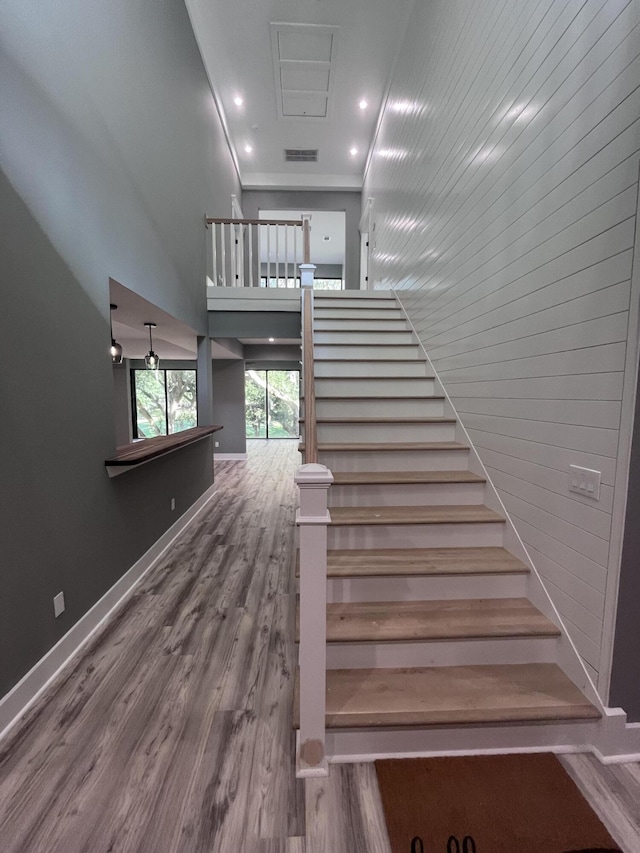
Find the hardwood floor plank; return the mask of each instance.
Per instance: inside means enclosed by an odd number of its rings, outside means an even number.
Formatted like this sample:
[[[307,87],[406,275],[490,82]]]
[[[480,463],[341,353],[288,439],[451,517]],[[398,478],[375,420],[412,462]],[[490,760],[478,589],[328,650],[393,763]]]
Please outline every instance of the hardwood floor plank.
[[[625,853],[634,853],[640,849],[640,767],[637,763],[602,765],[595,756],[588,754],[560,755],[561,762],[614,839]]]

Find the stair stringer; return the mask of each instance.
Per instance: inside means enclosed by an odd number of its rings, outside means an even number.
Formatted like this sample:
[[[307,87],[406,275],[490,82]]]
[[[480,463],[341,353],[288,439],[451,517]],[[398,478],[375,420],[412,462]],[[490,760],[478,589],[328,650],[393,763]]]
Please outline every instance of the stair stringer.
[[[591,702],[603,715],[603,720],[624,717],[626,723],[626,715],[618,709],[606,708],[584,664],[565,624],[517,529],[468,433],[417,332],[402,302],[394,290],[394,295],[435,378],[436,393],[445,397],[445,416],[456,418],[456,440],[469,446],[468,467],[470,471],[486,478],[485,497],[484,501],[486,506],[501,514],[505,518],[504,547],[524,563],[530,571],[527,583],[527,599],[558,627],[561,633],[557,643],[557,664]]]

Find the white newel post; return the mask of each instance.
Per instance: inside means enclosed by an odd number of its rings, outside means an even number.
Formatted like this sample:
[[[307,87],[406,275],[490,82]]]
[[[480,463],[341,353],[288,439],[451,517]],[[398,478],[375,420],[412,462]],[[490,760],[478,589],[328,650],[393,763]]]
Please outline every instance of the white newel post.
[[[296,776],[301,777],[328,776],[328,764],[325,753],[326,657],[327,541],[327,524],[331,521],[327,505],[329,487],[333,481],[332,473],[322,464],[311,463],[302,465],[297,471],[295,479],[300,491],[300,506],[295,520],[299,527],[300,567],[300,626],[299,645],[300,727],[297,734],[296,757]]]
[[[314,264],[308,263],[303,263],[299,265],[301,280],[301,287],[313,287],[314,281],[314,275],[316,267]]]

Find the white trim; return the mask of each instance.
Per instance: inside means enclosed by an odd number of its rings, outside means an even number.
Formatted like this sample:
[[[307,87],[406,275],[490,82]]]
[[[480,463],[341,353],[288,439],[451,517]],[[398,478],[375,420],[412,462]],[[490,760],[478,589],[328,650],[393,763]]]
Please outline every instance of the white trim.
[[[349,174],[271,173],[246,173],[242,181],[242,190],[286,190],[307,191],[316,190],[350,192],[361,192],[363,184],[361,175]]]
[[[223,461],[245,461],[249,458],[247,453],[219,453],[214,451],[214,460]]]
[[[538,746],[528,747],[511,747],[482,749],[482,748],[454,750],[445,752],[436,750],[416,752],[388,753],[372,753],[364,755],[339,755],[329,759],[329,764],[356,763],[368,763],[378,760],[415,758],[448,757],[459,757],[479,755],[535,754],[552,752],[557,755],[587,753],[593,751],[587,746]]]
[[[171,545],[175,539],[205,506],[215,493],[214,483],[160,537],[136,562],[32,668],[0,701],[0,741],[71,660],[102,626],[107,619]]]
[[[613,503],[602,633],[598,674],[598,689],[605,702],[609,701],[610,684],[618,603],[620,573],[627,504],[631,449],[633,440],[635,407],[638,379],[639,325],[640,295],[640,242],[638,238],[638,218],[640,214],[640,192],[638,192],[631,284],[625,367],[624,373]]]

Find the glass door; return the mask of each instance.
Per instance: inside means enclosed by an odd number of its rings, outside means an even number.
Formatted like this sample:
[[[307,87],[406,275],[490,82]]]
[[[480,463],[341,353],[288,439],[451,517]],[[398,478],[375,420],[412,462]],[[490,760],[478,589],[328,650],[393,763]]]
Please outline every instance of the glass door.
[[[296,370],[249,370],[245,371],[245,392],[246,438],[297,438],[299,434],[299,400],[300,372]]]

